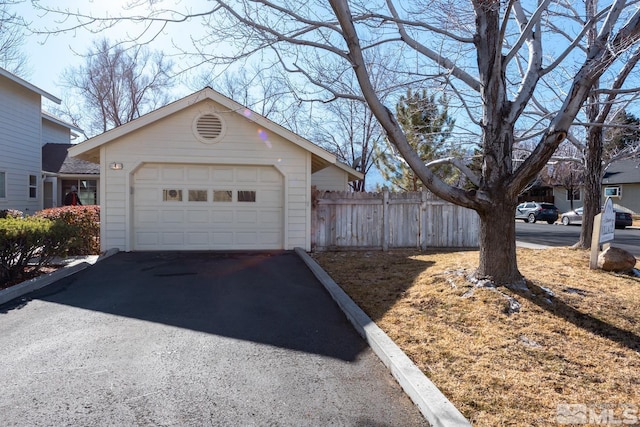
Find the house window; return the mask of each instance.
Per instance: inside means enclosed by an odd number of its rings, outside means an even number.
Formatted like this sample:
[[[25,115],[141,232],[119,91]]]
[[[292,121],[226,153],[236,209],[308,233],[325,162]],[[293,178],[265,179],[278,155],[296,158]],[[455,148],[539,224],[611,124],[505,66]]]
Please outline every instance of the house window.
[[[604,192],[604,196],[607,197],[621,197],[621,188],[618,186],[614,187],[605,187]]]
[[[580,189],[572,189],[574,190],[567,189],[566,193],[567,197],[566,201],[580,201],[581,199],[581,193]]]
[[[237,193],[237,201],[240,202],[255,202],[256,200],[256,191],[247,191],[239,190]]]
[[[6,198],[6,173],[1,171],[0,172],[0,199],[2,199]]]
[[[29,175],[29,198],[37,198],[37,176],[35,175]]]
[[[78,192],[79,199],[83,205],[94,205],[98,204],[97,193],[97,180],[87,180],[79,179],[77,180],[62,180],[62,191],[63,197],[70,192],[72,187],[75,186]]]

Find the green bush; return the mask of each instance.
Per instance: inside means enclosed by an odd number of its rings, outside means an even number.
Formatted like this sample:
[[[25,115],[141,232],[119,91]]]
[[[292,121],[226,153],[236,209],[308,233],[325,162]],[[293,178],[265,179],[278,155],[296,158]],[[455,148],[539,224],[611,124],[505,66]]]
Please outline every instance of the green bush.
[[[53,221],[43,218],[30,217],[26,218],[8,218],[0,219],[0,285],[5,283],[22,278],[28,265],[37,270],[43,265],[47,263],[55,256],[61,256],[66,253],[67,247],[74,229],[62,221]]]
[[[63,207],[46,209],[38,212],[35,216],[52,220],[61,220],[72,227],[77,231],[72,235],[69,247],[69,255],[92,255],[99,254],[100,250],[100,210],[99,206],[93,205],[88,206],[67,206]]]

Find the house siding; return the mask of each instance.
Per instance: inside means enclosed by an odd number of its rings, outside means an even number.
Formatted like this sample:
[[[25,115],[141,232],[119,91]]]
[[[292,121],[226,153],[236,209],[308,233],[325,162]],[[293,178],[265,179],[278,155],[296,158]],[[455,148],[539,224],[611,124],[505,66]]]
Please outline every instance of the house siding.
[[[35,93],[0,75],[0,139],[2,143],[2,156],[0,156],[0,171],[6,172],[6,199],[0,199],[0,209],[17,209],[29,214],[33,214],[40,208],[42,195],[41,176],[41,98],[39,94]],[[37,198],[29,198],[29,175],[37,176]]]
[[[130,240],[132,235],[132,221],[135,198],[130,196],[134,175],[137,169],[147,163],[174,163],[185,164],[274,166],[284,177],[285,212],[284,249],[309,246],[305,225],[310,214],[309,189],[308,152],[275,134],[266,134],[253,122],[234,111],[230,111],[210,100],[205,100],[149,125],[125,135],[105,145],[101,151],[104,176],[102,180],[104,190],[102,218],[104,229],[102,249],[117,248],[130,251],[134,246]],[[218,113],[225,123],[226,131],[220,142],[209,144],[202,143],[193,135],[192,124],[199,115],[208,112]],[[123,163],[123,170],[111,170],[108,166],[112,162]]]
[[[613,197],[614,208],[632,213],[633,214],[640,214],[640,183],[628,183],[626,184],[607,184],[603,185],[602,195],[603,201],[606,199],[604,195],[604,188],[608,187],[619,186],[621,190],[621,197]]]
[[[573,200],[573,207],[571,207],[571,201],[567,200],[567,190],[563,187],[554,187],[553,192],[554,199],[554,203],[559,210],[560,214],[565,213],[583,206],[583,200]],[[582,199],[582,189],[580,195]]]
[[[311,179],[311,185],[319,190],[334,191],[348,191],[348,176],[346,172],[333,165],[312,174]]]
[[[43,118],[42,121],[42,138],[41,145],[44,145],[48,143],[63,144],[69,144],[70,140],[70,133],[69,128],[50,121]]]

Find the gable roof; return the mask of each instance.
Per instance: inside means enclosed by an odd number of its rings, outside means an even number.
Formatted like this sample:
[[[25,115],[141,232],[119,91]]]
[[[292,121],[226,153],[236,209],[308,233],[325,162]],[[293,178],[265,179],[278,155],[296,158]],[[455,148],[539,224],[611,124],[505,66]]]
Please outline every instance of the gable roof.
[[[22,86],[27,89],[40,95],[58,104],[62,104],[60,99],[45,91],[28,82],[4,69],[0,67],[0,75]]]
[[[635,157],[637,158],[617,161],[608,166],[603,177],[602,184],[616,184],[635,183],[640,184],[640,157]]]
[[[42,170],[45,172],[64,174],[84,174],[99,175],[100,171],[100,165],[77,158],[70,157],[67,150],[74,145],[66,144],[46,143],[42,148]]]
[[[120,126],[73,146],[69,150],[69,155],[97,163],[99,162],[99,147],[129,133],[160,120],[168,116],[206,99],[211,100],[255,123],[261,127],[280,136],[306,150],[312,154],[312,173],[332,165],[337,165],[336,156],[291,131],[252,111],[233,100],[208,87],[205,88]],[[347,171],[350,180],[363,178],[362,173],[343,165],[338,167]]]

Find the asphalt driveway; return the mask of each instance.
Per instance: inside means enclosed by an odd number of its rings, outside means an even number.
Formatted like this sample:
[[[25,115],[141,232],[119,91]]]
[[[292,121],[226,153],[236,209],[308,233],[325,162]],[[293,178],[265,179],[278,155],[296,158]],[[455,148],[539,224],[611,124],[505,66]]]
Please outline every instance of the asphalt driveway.
[[[426,426],[426,421],[351,325],[321,285],[293,252],[278,254],[153,253],[122,253],[111,257],[82,272],[0,308],[0,421],[3,426],[79,425],[248,426]]]

